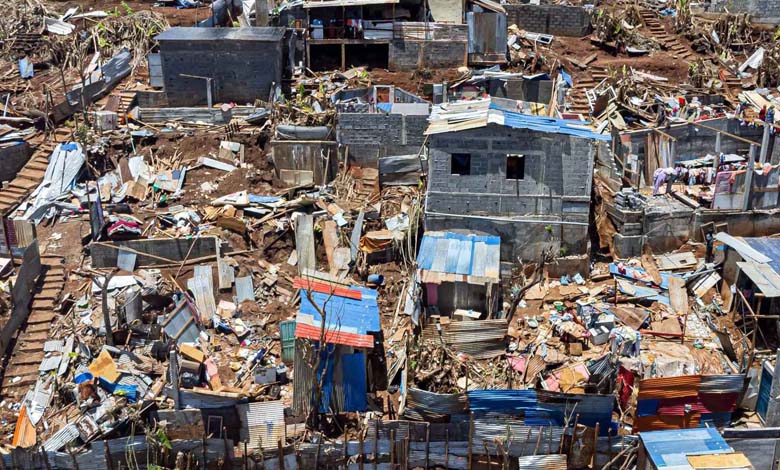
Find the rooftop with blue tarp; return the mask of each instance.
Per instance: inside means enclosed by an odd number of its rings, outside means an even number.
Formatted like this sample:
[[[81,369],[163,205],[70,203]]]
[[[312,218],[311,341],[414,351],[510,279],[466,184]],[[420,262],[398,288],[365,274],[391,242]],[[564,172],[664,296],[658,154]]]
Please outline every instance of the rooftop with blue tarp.
[[[425,133],[428,135],[486,127],[489,123],[517,129],[525,129],[542,132],[569,135],[586,139],[605,141],[611,141],[611,135],[599,133],[590,125],[578,120],[563,119],[539,114],[531,114],[514,111],[501,106],[491,99],[478,100],[444,103],[434,108],[429,119],[429,126]]]
[[[459,281],[480,284],[487,282],[497,282],[500,276],[500,240],[499,236],[460,233],[452,232],[426,232],[423,236],[417,259],[418,268],[421,272],[422,282],[426,283],[455,282]]]

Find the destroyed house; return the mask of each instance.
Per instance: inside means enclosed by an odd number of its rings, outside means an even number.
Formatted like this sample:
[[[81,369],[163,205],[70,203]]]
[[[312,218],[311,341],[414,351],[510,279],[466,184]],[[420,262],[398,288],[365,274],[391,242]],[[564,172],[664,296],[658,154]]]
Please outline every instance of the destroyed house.
[[[596,133],[590,128],[579,122],[521,113],[500,107],[488,99],[443,104],[432,112],[428,129],[429,171],[425,216],[425,229],[431,231],[466,229],[501,236],[501,261],[537,260],[544,250],[552,247],[554,256],[587,255],[591,188],[595,142],[610,140],[610,136]]]
[[[455,21],[439,22],[432,20],[425,1],[415,0],[400,2],[396,0],[311,0],[286,9],[280,13],[280,25],[307,29],[309,33],[305,41],[307,66],[313,70],[324,70],[339,68],[343,70],[352,65],[364,65],[392,70],[413,70],[419,67],[428,68],[446,68],[467,65],[469,27],[464,24],[462,8],[453,8]]]
[[[616,255],[623,257],[638,256],[644,243],[648,243],[655,252],[675,250],[688,240],[703,242],[705,234],[714,230],[714,226],[727,227],[731,235],[750,236],[770,235],[780,230],[776,218],[767,216],[780,207],[778,184],[780,180],[780,146],[774,145],[775,136],[766,125],[747,125],[740,119],[719,118],[670,124],[663,129],[648,129],[622,132],[613,142],[613,155],[600,152],[596,166],[598,177],[614,196],[605,196],[605,210],[617,233],[611,235],[603,233],[603,238],[610,238]]]
[[[423,236],[417,261],[419,279],[423,286],[424,303],[429,314],[448,316],[458,320],[471,320],[491,318],[492,314],[500,310],[500,237],[446,232],[426,232]]]
[[[344,90],[332,96],[337,112],[337,141],[350,160],[361,166],[376,168],[383,157],[413,155],[415,160],[419,160],[418,155],[420,148],[424,141],[424,135],[431,106],[429,102],[398,87],[378,85],[368,88]]]
[[[780,239],[767,237],[734,237],[724,232],[715,235],[715,240],[724,245],[723,256],[723,287],[720,291],[727,295],[724,299],[724,310],[730,310],[742,318],[743,332],[748,333],[754,342],[758,342],[772,348],[778,346],[777,338],[780,333],[776,316],[780,302]]]
[[[154,38],[159,42],[165,95],[169,106],[190,106],[221,102],[254,103],[255,99],[267,99],[273,87],[281,83],[283,66],[283,28],[263,27],[222,28],[173,27]]]
[[[367,393],[386,388],[386,372],[376,291],[368,288],[340,286],[308,276],[297,280],[297,285],[301,286],[301,303],[295,324],[294,395],[293,409],[296,415],[306,415],[315,399],[314,388],[321,380],[322,386],[319,408],[323,411],[345,412],[350,411],[365,411],[367,407]]]

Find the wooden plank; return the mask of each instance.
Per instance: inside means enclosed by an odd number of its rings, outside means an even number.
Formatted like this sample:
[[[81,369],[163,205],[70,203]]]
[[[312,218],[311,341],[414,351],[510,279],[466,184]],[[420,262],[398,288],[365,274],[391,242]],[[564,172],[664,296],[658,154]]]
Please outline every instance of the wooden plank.
[[[218,258],[218,281],[220,290],[227,290],[232,288],[233,283],[235,279],[235,272],[232,266],[228,263],[222,258]]]
[[[634,307],[616,307],[609,310],[624,324],[635,330],[639,330],[646,320],[650,313],[645,309]]]
[[[696,266],[698,262],[694,254],[689,252],[682,253],[673,253],[654,256],[658,269],[662,271],[669,270],[675,270],[691,268]]]
[[[645,244],[642,250],[641,263],[643,267],[656,285],[660,286],[662,282],[662,278],[659,272],[653,257],[652,251],[648,244]]]
[[[207,265],[200,265],[195,266],[193,278],[189,279],[187,283],[187,288],[193,293],[196,305],[200,313],[200,318],[202,322],[209,322],[217,312],[213,289],[213,279],[211,267]]]
[[[689,313],[688,295],[685,285],[685,280],[676,276],[669,276],[668,281],[671,307],[676,314],[685,314]]]
[[[328,220],[324,222],[322,235],[329,267],[329,271],[331,275],[335,275],[337,270],[334,257],[334,251],[338,246],[339,241],[338,234],[338,230],[336,222],[332,220]]]
[[[309,214],[305,214],[296,218],[295,227],[296,249],[298,256],[298,264],[299,272],[303,272],[304,269],[313,270],[316,268],[316,263],[314,239],[313,228],[313,216]]]
[[[702,279],[698,280],[693,289],[694,294],[699,298],[703,297],[710,288],[714,287],[721,278],[719,274],[712,272]]]

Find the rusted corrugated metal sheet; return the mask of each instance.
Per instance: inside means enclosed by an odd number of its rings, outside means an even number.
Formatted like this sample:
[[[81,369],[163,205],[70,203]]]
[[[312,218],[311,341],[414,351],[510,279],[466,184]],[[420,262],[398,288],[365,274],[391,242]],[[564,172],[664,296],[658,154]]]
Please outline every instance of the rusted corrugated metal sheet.
[[[242,440],[248,443],[248,447],[255,449],[275,449],[279,440],[284,444],[285,436],[284,406],[281,400],[260,402],[238,405],[237,407],[242,424],[241,435]]]
[[[519,468],[525,470],[567,470],[567,462],[566,455],[560,454],[556,454],[552,455],[539,455],[523,456],[518,459]]]
[[[476,359],[487,359],[503,354],[506,348],[505,337],[507,329],[507,322],[504,318],[497,320],[487,320],[454,322],[441,326],[441,333],[436,324],[430,324],[423,331],[423,339],[438,341],[440,337],[447,345],[456,351],[466,354]]]
[[[442,421],[447,420],[451,415],[464,414],[468,412],[468,397],[464,394],[440,394],[413,388],[410,388],[407,393],[404,417],[414,420],[437,421]]]
[[[660,399],[673,398],[698,395],[702,376],[698,375],[644,379],[639,382],[639,400],[648,399]]]

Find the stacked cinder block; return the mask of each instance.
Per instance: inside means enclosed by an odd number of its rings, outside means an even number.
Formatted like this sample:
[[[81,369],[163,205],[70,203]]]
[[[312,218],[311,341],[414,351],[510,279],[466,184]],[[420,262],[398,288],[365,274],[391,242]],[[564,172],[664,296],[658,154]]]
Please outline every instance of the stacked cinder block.
[[[515,24],[520,28],[528,31],[553,35],[579,37],[587,35],[590,30],[590,14],[585,8],[577,6],[553,5],[540,5],[518,4],[516,5],[504,5],[507,12],[507,25]]]

